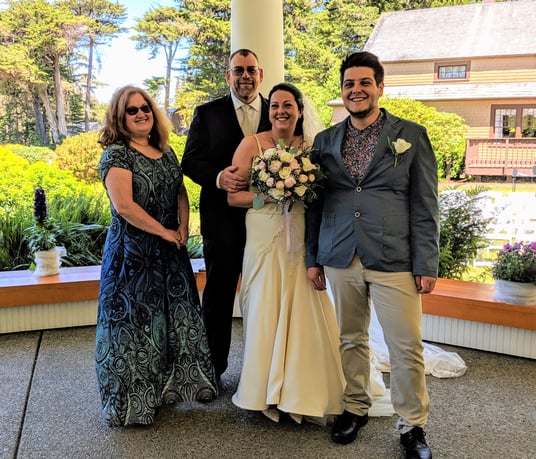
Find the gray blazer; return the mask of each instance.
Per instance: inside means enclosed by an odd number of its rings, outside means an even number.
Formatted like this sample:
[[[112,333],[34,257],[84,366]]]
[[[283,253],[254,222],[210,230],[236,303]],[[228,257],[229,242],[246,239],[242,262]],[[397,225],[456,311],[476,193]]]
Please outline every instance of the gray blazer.
[[[391,115],[383,109],[386,119],[374,155],[364,176],[359,183],[355,183],[342,162],[341,147],[349,118],[316,135],[311,161],[319,163],[326,176],[323,190],[316,201],[308,206],[306,212],[306,263],[307,267],[324,265],[337,268],[347,268],[356,254],[366,268],[387,272],[411,272],[415,275],[437,277],[439,253],[439,223],[437,163],[425,127]],[[403,138],[412,145],[408,150],[397,156],[397,164],[394,168],[395,156],[387,140],[393,142]]]

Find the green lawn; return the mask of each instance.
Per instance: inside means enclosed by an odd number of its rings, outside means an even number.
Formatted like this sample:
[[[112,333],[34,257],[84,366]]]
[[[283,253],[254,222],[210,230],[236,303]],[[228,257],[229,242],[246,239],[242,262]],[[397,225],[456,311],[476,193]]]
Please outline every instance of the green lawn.
[[[489,188],[490,191],[495,191],[502,192],[506,194],[512,192],[512,183],[504,181],[494,182],[489,181],[477,182],[476,181],[466,182],[443,181],[438,184],[440,189],[451,187],[461,188],[480,187]],[[517,182],[515,192],[531,192],[536,193],[536,181],[531,182],[527,181]]]

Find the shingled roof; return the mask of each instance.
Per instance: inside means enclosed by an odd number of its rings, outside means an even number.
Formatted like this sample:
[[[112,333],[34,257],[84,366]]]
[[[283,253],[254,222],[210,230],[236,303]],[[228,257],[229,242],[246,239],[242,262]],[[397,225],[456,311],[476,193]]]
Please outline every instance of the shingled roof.
[[[392,62],[499,56],[536,54],[536,0],[518,0],[498,3],[485,3],[437,8],[409,10],[382,14],[366,44],[364,49],[377,55],[383,63]]]

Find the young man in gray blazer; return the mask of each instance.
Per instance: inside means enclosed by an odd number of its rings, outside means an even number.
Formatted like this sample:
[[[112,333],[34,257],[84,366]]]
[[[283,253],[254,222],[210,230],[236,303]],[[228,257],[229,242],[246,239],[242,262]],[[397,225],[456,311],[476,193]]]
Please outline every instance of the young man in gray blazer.
[[[390,386],[393,406],[400,417],[397,426],[408,458],[432,458],[423,430],[429,414],[429,401],[425,379],[421,325],[421,294],[431,293],[436,283],[439,252],[438,183],[436,158],[424,127],[392,115],[377,105],[383,91],[384,68],[376,56],[367,52],[359,52],[348,56],[342,63],[340,71],[343,103],[351,116],[318,134],[314,142],[312,161],[319,163],[327,177],[322,194],[306,211],[306,259],[309,279],[315,289],[326,290],[324,271],[334,296],[340,330],[340,348],[346,383],[344,398],[345,411],[335,421],[331,436],[333,442],[346,444],[355,440],[358,430],[367,423],[371,400],[369,386],[370,359],[368,330],[370,319],[370,300],[374,306],[389,349],[391,366]]]
[[[230,89],[230,94],[197,107],[189,129],[182,164],[184,173],[201,186],[200,205],[201,233],[203,237],[204,256],[207,274],[202,300],[202,312],[216,374],[218,379],[227,367],[231,338],[232,316],[237,283],[241,272],[245,240],[245,215],[247,209],[228,206],[227,192],[239,191],[248,186],[248,182],[235,173],[237,168],[231,165],[233,155],[238,145],[245,135],[268,130],[272,127],[268,117],[268,101],[259,94],[259,86],[263,80],[263,71],[254,52],[248,49],[239,49],[230,56],[225,78]]]

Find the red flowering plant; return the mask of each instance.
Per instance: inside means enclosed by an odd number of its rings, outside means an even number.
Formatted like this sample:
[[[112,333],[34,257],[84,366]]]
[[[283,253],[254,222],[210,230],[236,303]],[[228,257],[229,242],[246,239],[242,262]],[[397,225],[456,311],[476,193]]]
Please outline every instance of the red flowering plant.
[[[517,282],[531,283],[536,285],[536,241],[531,242],[517,242],[513,244],[505,244],[499,252],[496,260],[492,268],[492,274],[495,279]]]
[[[250,172],[250,178],[253,192],[263,194],[273,199],[284,208],[290,209],[293,203],[298,201],[311,202],[317,197],[316,191],[325,177],[318,165],[312,163],[310,159],[311,147],[300,147],[286,146],[281,138],[278,143],[272,148],[267,149],[260,155],[254,158]],[[264,206],[264,200],[256,195],[253,201],[253,208],[258,210]]]

